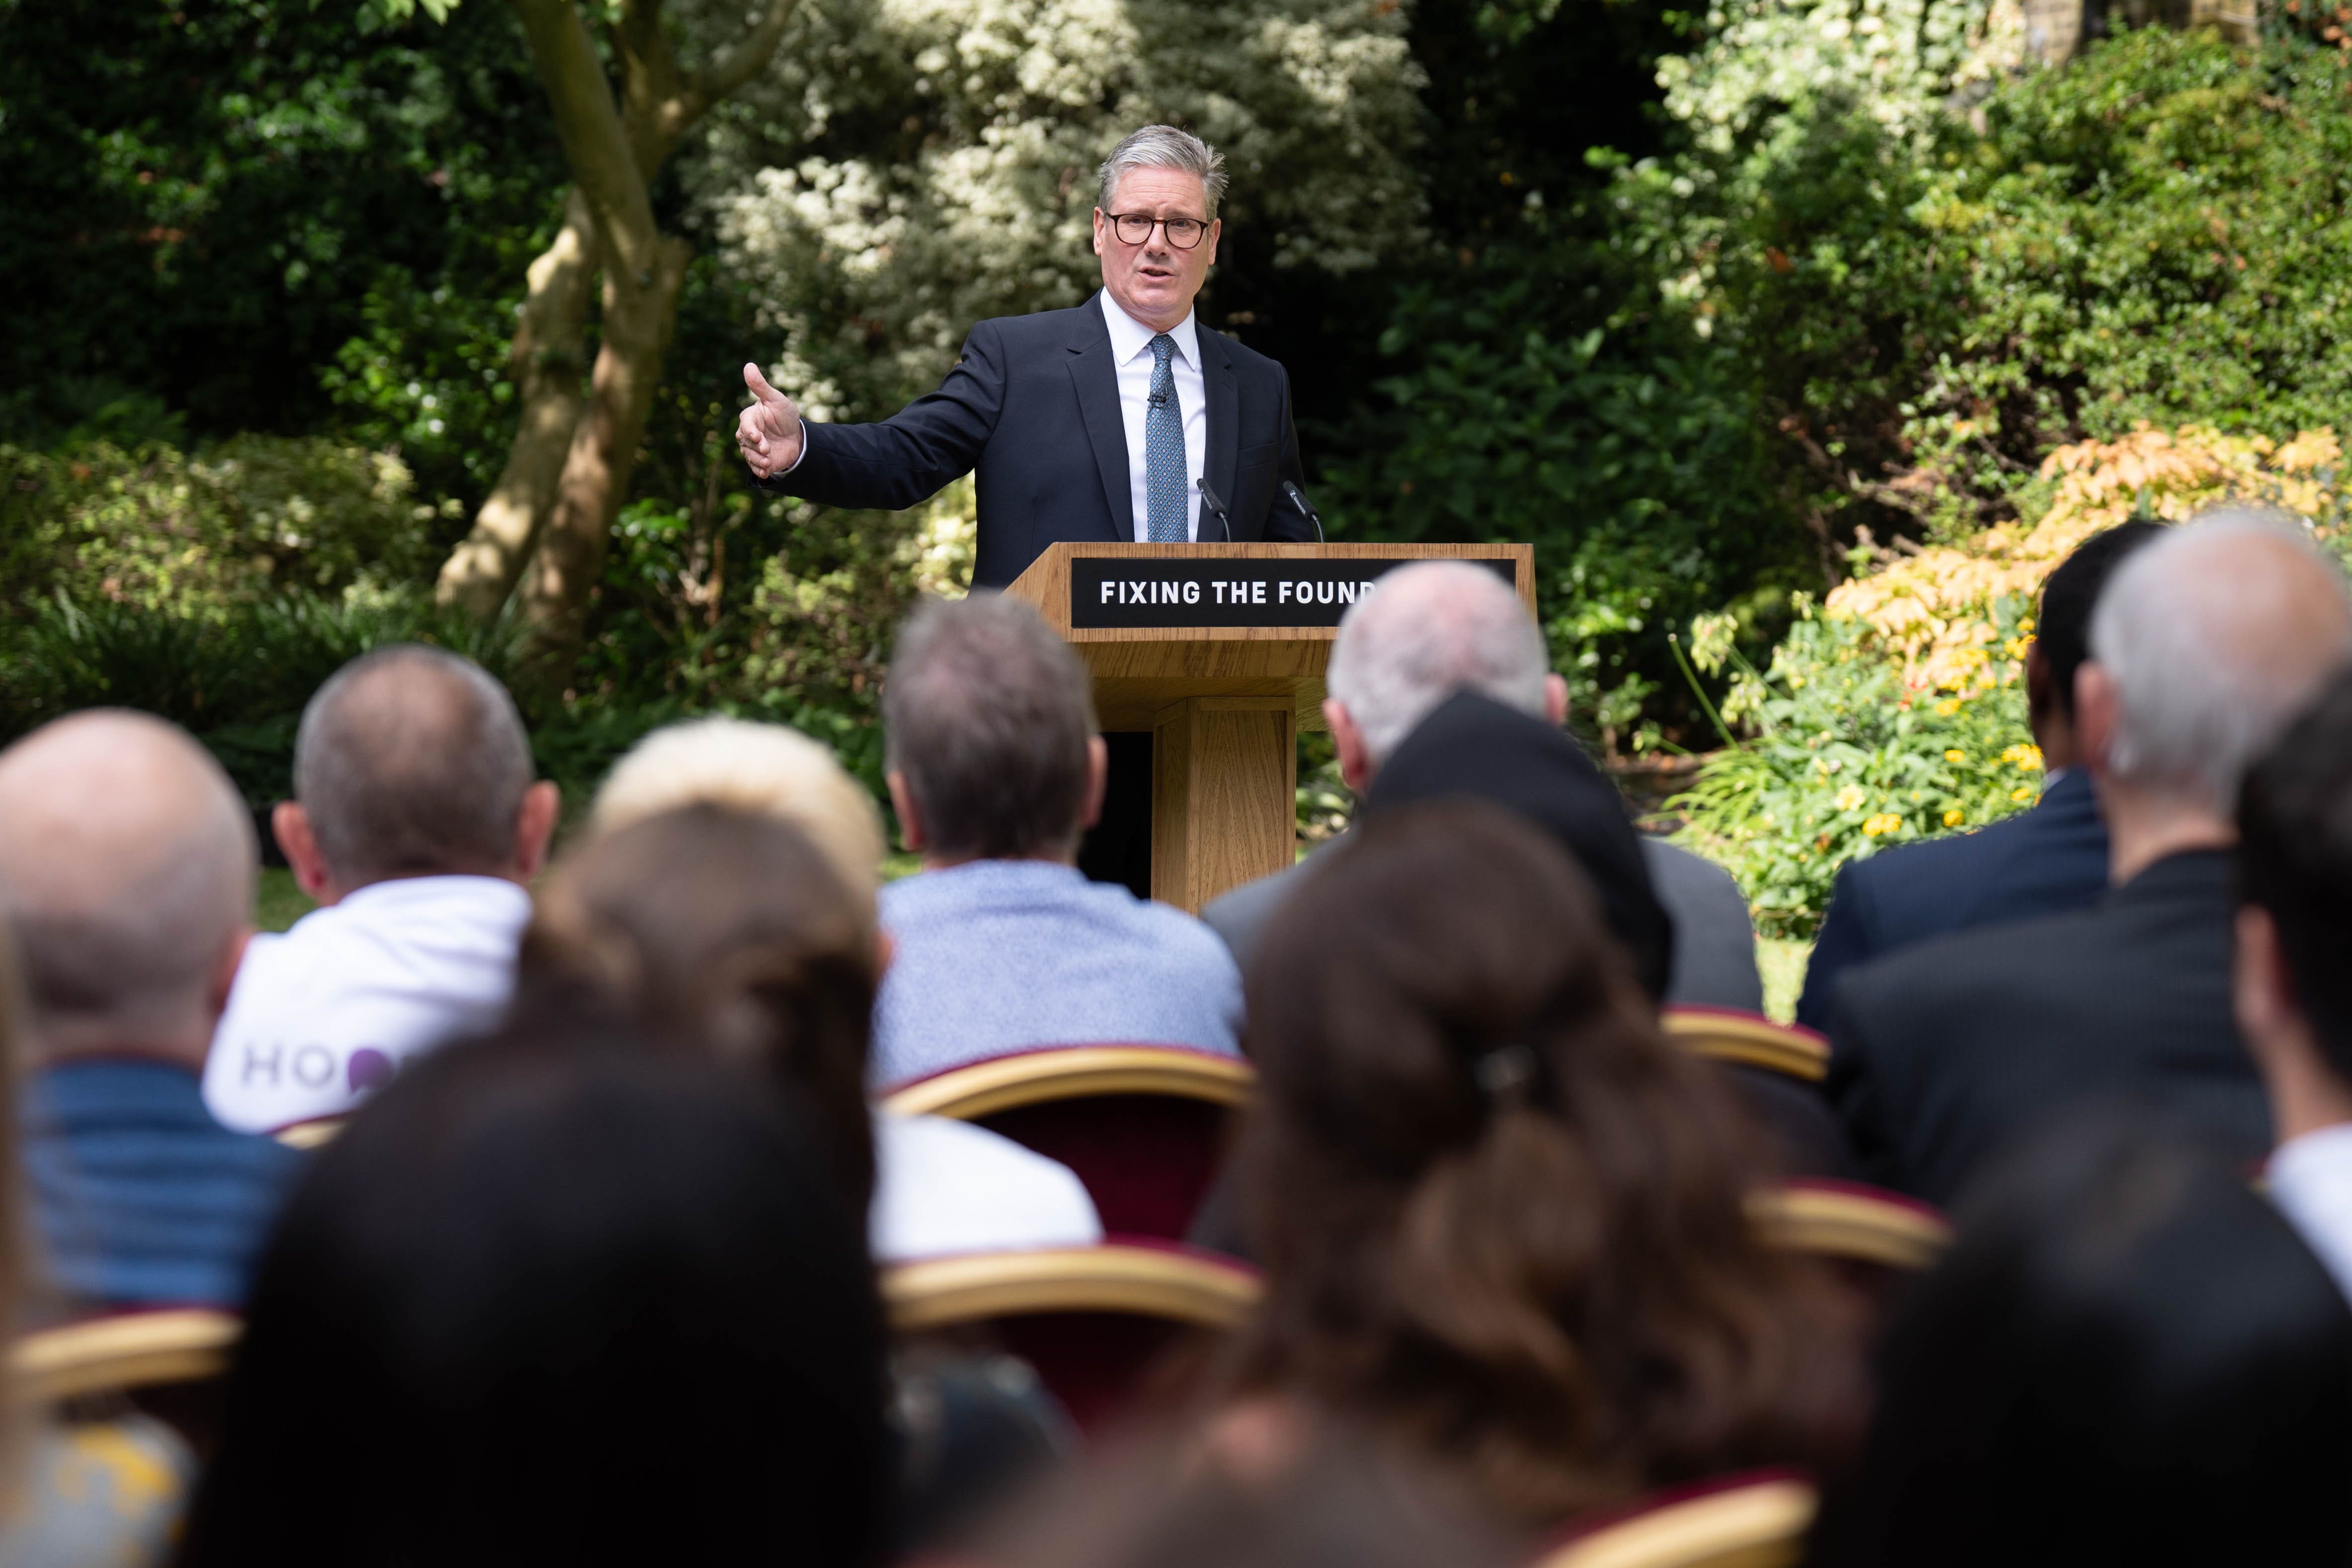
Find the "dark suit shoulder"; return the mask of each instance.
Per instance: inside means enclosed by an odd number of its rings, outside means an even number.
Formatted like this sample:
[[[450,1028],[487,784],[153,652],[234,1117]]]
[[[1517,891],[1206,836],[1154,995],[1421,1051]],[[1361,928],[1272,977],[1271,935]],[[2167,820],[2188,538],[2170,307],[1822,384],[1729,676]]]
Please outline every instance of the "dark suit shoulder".
[[[1196,323],[1197,332],[1204,346],[1204,353],[1221,346],[1234,369],[1240,374],[1280,375],[1286,374],[1281,363],[1255,351],[1231,335]]]
[[[1102,321],[1099,304],[1092,298],[1076,307],[987,319],[975,322],[967,337],[975,337],[986,331],[1011,350],[1030,351],[1068,344],[1079,339],[1091,321],[1097,333],[1108,340],[1108,329]]]

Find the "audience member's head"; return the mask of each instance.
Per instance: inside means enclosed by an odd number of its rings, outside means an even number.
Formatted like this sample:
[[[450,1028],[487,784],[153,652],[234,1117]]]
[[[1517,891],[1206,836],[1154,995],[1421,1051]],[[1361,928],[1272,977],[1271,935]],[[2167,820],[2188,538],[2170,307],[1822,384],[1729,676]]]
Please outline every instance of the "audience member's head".
[[[2320,1264],[2236,1170],[2126,1120],[2076,1120],[2017,1151],[1972,1196],[1952,1252],[1918,1287],[1887,1336],[1874,1431],[1849,1494],[1832,1500],[1815,1561],[1830,1564],[2022,1565],[2342,1563],[2352,1547],[2352,1516],[2341,1505],[2343,1476],[2352,1469],[2352,1315]]]
[[[1543,637],[1515,590],[1496,573],[1464,561],[1422,563],[1391,571],[1342,618],[1326,672],[1326,710],[1345,782],[1360,794],[1406,736],[1448,696],[1468,688],[1516,710],[1559,724],[1567,713],[1566,682],[1551,672]]]
[[[2241,794],[2235,997],[2240,1027],[2265,1077],[2280,1141],[2352,1120],[2352,674],[2339,674],[2247,775]]]
[[[1349,851],[1315,864],[1262,936],[1247,974],[1249,1045],[1261,1077],[1241,1155],[1248,1216],[1268,1292],[1246,1352],[1244,1389],[1294,1398],[1412,1445],[1456,1471],[1499,1517],[1529,1526],[1731,1468],[1804,1458],[1850,1414],[1845,1299],[1757,1240],[1743,1205],[1759,1171],[1740,1113],[1706,1068],[1665,1042],[1584,877],[1549,836],[1479,802],[1444,802],[1375,817]]]
[[[854,895],[812,835],[772,817],[709,804],[677,808],[597,835],[558,864],[541,890],[519,962],[517,1012],[561,1015],[583,995],[632,1017],[648,1040],[671,1050],[711,1056],[793,1088],[813,1117],[846,1194],[862,1214],[874,1182],[872,1136],[864,1085],[873,1005],[883,960],[871,898]]]
[[[238,794],[216,762],[183,731],[152,716],[99,710],[56,721],[0,752],[0,905],[17,943],[33,1054],[45,1060],[84,1050],[131,1051],[168,1057],[200,1068],[248,931],[257,860],[253,824]]]
[[[608,832],[680,806],[703,803],[774,817],[801,827],[830,858],[848,889],[871,903],[886,847],[881,819],[872,798],[822,744],[786,726],[716,716],[671,725],[650,733],[620,760],[596,793],[592,820],[595,832]]]
[[[318,689],[304,710],[297,738],[294,775],[296,800],[278,805],[272,828],[305,892],[329,904],[373,882],[427,875],[476,875],[525,882],[539,870],[560,809],[556,785],[533,782],[530,744],[507,690],[478,665],[453,654],[421,645],[395,645],[376,649],[345,665]]]
[[[906,843],[935,866],[976,859],[1074,859],[1080,837],[1099,813],[1107,773],[1107,751],[1096,726],[1088,674],[1076,654],[1023,601],[999,595],[976,595],[959,601],[928,603],[911,616],[898,636],[883,696],[889,788]]]
[[[2175,529],[2131,555],[2114,574],[2092,615],[2089,660],[2077,673],[2077,738],[2098,786],[2110,836],[2113,879],[2125,882],[2151,862],[2175,851],[2226,846],[2234,837],[2233,815],[2240,782],[2247,769],[2352,651],[2352,616],[2341,574],[2291,520],[2232,511]]]
[[[2080,765],[2074,730],[2076,675],[2089,657],[2088,637],[2092,614],[2109,577],[2126,557],[2161,534],[2165,525],[2134,520],[2103,531],[2078,546],[2044,581],[2026,668],[2030,725],[2050,770]]]
[[[712,1064],[658,1057],[613,1026],[574,1018],[536,1038],[529,1026],[420,1061],[324,1150],[290,1202],[261,1266],[230,1388],[224,1437],[193,1509],[184,1563],[810,1563],[856,1568],[883,1557],[890,1476],[884,1415],[882,1322],[863,1238],[784,1097],[747,1094]]]

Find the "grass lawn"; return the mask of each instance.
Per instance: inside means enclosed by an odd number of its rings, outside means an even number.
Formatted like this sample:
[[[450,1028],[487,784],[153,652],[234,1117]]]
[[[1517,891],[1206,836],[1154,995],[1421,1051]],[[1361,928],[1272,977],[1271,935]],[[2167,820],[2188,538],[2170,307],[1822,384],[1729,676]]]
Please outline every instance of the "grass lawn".
[[[290,870],[283,868],[264,868],[259,874],[255,902],[255,925],[258,930],[281,932],[315,906],[312,900],[299,889]]]

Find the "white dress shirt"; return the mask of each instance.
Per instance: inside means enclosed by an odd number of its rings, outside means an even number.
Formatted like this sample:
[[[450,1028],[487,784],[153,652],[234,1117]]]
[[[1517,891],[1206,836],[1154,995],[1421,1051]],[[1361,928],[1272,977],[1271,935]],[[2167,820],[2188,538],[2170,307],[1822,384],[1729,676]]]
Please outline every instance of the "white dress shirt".
[[[1100,1244],[1104,1233],[1097,1210],[1083,1184],[1069,1168],[984,1128],[940,1117],[908,1117],[877,1110],[874,1122],[877,1182],[869,1219],[870,1248],[877,1262],[887,1263],[961,1253],[1085,1247]]]
[[[2267,1164],[2266,1176],[2270,1198],[2329,1271],[2348,1300],[2352,1300],[2352,1124],[2338,1124],[2296,1137],[2277,1147]]]
[[[519,941],[532,911],[529,892],[512,882],[479,876],[431,876],[375,882],[302,918],[287,932],[256,934],[245,952],[206,1060],[203,1095],[215,1118],[234,1131],[266,1131],[350,1110],[413,1056],[497,1023],[510,1000]]]
[[[1118,380],[1129,468],[1134,541],[1150,542],[1145,434],[1154,363],[1150,344],[1155,332],[1126,313],[1106,289],[1097,295],[1108,324]],[[1189,312],[1169,333],[1174,344],[1171,371],[1182,420],[1186,466],[1186,537],[1199,541],[1202,510],[1197,480],[1205,473],[1205,388],[1193,312]],[[1212,523],[1210,538],[1222,540],[1222,527]]]

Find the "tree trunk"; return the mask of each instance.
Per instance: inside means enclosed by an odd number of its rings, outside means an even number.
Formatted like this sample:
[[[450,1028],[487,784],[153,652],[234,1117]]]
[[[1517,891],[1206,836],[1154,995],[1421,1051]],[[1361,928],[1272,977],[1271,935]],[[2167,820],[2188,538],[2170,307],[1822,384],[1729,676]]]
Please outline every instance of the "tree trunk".
[[[579,657],[590,600],[601,575],[611,530],[624,500],[674,326],[676,303],[691,250],[683,241],[664,237],[648,279],[607,266],[604,296],[604,330],[587,407],[573,427],[555,497],[522,585],[521,608],[531,631],[523,668],[526,679],[549,692],[559,690]]]
[[[441,570],[436,594],[441,604],[460,605],[475,618],[486,620],[499,613],[519,581],[542,523],[556,498],[558,480],[583,406],[585,317],[597,249],[593,218],[585,197],[575,184],[567,195],[564,223],[551,245],[529,268],[529,289],[511,348],[508,372],[520,395],[520,423],[505,468],[467,536]]]
[[[619,104],[574,0],[510,0],[548,98],[573,181],[563,233],[530,269],[531,287],[510,365],[522,396],[521,420],[505,472],[469,535],[443,567],[440,597],[480,615],[495,614],[521,580],[522,608],[531,630],[524,668],[542,689],[561,689],[576,660],[613,523],[624,500],[672,331],[689,248],[655,226],[647,187],[679,141],[712,105],[742,86],[772,59],[797,0],[772,0],[742,38],[699,71],[679,71],[656,0],[623,0],[609,34],[624,89]],[[584,402],[578,377],[588,280],[595,270],[603,274],[602,342]]]

